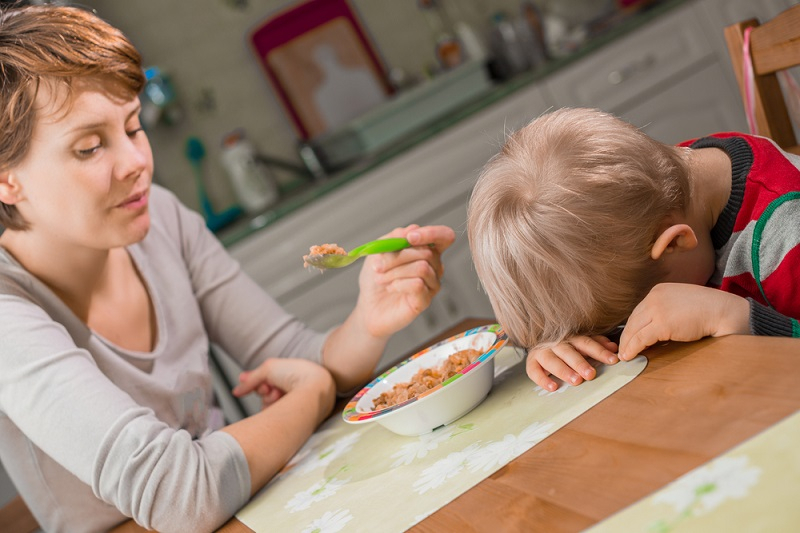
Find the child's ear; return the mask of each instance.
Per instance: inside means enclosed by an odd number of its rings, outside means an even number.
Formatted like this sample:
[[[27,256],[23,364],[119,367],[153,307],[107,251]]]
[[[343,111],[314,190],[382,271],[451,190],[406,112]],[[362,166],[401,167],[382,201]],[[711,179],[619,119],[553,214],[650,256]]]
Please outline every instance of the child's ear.
[[[22,198],[22,187],[18,180],[13,175],[9,170],[0,170],[0,201],[8,205],[12,205],[18,203]]]
[[[686,224],[674,224],[663,230],[656,240],[651,250],[651,259],[657,260],[665,253],[671,253],[675,251],[688,251],[694,249],[698,243],[696,235],[692,228]]]

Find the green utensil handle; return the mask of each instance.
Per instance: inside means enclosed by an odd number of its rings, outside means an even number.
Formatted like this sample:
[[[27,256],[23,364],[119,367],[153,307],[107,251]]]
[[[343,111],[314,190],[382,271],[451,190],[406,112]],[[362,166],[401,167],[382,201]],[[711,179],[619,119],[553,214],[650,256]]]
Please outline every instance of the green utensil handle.
[[[410,247],[410,243],[404,238],[387,238],[385,239],[381,239],[364,244],[353,249],[346,255],[358,257],[356,256],[398,251]]]

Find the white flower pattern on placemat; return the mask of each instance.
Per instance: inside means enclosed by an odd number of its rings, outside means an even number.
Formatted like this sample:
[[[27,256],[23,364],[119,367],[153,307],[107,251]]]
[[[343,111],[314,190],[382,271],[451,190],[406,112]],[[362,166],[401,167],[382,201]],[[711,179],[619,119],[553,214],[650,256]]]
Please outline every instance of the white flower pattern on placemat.
[[[441,486],[444,482],[460,473],[466,465],[470,455],[474,453],[480,448],[479,444],[475,443],[460,451],[451,453],[446,457],[436,462],[428,468],[424,469],[420,477],[413,485],[413,490],[421,494]]]
[[[471,472],[482,470],[487,472],[503,466],[545,438],[550,435],[553,424],[549,423],[535,422],[521,431],[519,435],[508,434],[504,436],[503,440],[491,442],[468,457],[468,467]]]
[[[447,441],[460,434],[474,429],[474,424],[462,424],[457,426],[444,428],[425,434],[419,436],[417,440],[402,445],[398,451],[390,456],[397,459],[391,466],[394,468],[410,465],[414,460],[426,457],[430,451],[437,449],[440,444]]]
[[[570,391],[556,398],[538,397],[521,364],[501,374],[508,378],[501,388],[494,390],[480,406],[465,417],[422,437],[401,437],[374,426],[352,427],[336,416],[325,423],[290,462],[286,469],[237,514],[241,521],[256,531],[278,531],[314,533],[361,531],[404,531],[451,501],[523,451],[521,446],[530,447],[596,403],[596,396],[606,396],[640,372],[644,365],[635,361],[630,364],[608,367],[605,378],[581,387],[570,387]],[[397,504],[407,504],[407,513],[394,513]],[[601,394],[588,394],[599,386]],[[655,508],[663,513],[665,506]]]
[[[501,467],[551,434],[552,423],[535,422],[522,430],[518,435],[508,434],[500,441],[492,441],[483,446],[478,443],[473,443],[461,451],[451,453],[424,470],[421,475],[413,484],[413,490],[421,494],[438,487],[461,472],[466,467],[470,472],[487,471]]]
[[[685,475],[652,498],[654,504],[662,503],[671,505],[679,515],[673,521],[659,520],[652,525],[651,530],[658,532],[667,532],[672,530],[678,522],[691,517],[706,514],[728,500],[745,498],[753,487],[757,484],[762,472],[761,468],[751,465],[748,457],[744,455],[736,457],[722,457]]]
[[[323,480],[319,481],[306,490],[297,493],[286,503],[285,508],[291,513],[307,509],[314,503],[324,500],[329,497],[334,495],[340,488],[348,483],[351,479],[337,479],[337,475],[347,470],[348,466],[343,466],[337,473]]]
[[[341,531],[353,517],[347,509],[338,509],[340,510],[324,512],[323,516],[314,520],[302,530],[302,533],[335,533]]]
[[[306,474],[318,468],[328,466],[332,461],[350,450],[361,437],[362,432],[353,432],[345,435],[334,442],[317,453],[313,451],[296,466],[296,471],[300,474]]]
[[[558,384],[558,388],[554,391],[547,390],[542,387],[537,385],[534,389],[538,394],[538,396],[551,396],[557,394],[561,394],[571,387],[558,378],[553,377],[552,379]]]

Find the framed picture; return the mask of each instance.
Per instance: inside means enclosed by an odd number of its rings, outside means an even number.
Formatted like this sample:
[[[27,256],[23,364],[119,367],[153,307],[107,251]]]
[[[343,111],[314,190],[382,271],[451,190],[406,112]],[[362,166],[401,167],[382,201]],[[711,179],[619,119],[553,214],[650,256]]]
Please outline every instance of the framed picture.
[[[385,67],[353,8],[347,0],[308,0],[293,5],[271,16],[251,32],[250,43],[280,102],[295,128],[298,137],[305,140],[336,129],[373,107],[388,99],[392,92]]]

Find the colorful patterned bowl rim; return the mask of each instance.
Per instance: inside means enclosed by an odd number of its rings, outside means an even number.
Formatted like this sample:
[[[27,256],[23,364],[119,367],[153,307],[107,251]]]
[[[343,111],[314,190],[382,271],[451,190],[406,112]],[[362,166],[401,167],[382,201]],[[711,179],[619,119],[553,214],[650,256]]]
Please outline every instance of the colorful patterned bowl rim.
[[[492,324],[471,329],[434,344],[418,352],[380,375],[358,392],[348,403],[341,414],[346,422],[355,423],[362,422],[384,416],[420,400],[450,385],[493,357],[507,342],[507,335],[499,324]],[[375,386],[394,372],[418,358],[444,345],[464,337],[475,335],[482,333],[494,333],[496,337],[494,343],[472,363],[442,383],[426,391],[420,395],[389,407],[375,411],[359,412],[356,408],[359,401],[365,395]]]

